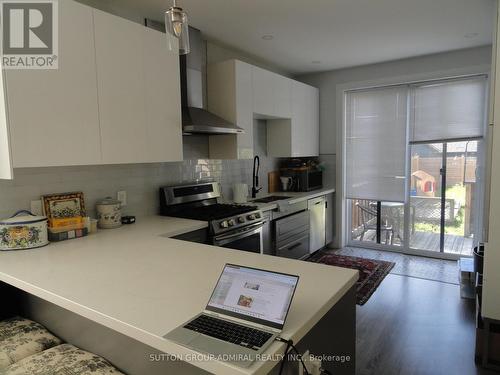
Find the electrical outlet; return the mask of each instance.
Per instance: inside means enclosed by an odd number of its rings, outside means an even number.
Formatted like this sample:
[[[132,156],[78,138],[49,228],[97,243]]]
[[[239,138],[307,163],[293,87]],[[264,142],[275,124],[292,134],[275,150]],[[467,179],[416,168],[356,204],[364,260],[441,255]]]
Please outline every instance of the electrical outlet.
[[[120,201],[122,206],[126,206],[127,204],[127,192],[125,191],[118,191],[117,194],[117,200],[119,200]]]
[[[40,200],[34,200],[30,202],[30,212],[34,214],[35,215],[41,215],[43,214],[42,205],[42,201]]]
[[[302,354],[302,358],[305,366],[306,366],[307,370],[310,375],[321,375],[321,359],[317,358],[310,354],[309,349]],[[305,373],[301,362],[299,360],[298,364],[299,368],[298,375],[305,375]]]

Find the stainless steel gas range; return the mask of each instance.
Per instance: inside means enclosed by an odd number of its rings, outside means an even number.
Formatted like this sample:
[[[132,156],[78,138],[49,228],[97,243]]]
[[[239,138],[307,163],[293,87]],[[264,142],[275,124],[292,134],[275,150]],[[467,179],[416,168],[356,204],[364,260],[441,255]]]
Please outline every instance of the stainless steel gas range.
[[[262,253],[263,245],[263,239],[262,232],[264,224],[264,219],[261,211],[255,206],[217,203],[221,196],[219,185],[214,182],[176,186],[169,186],[160,188],[160,206],[162,215],[205,221],[209,222],[209,228],[205,238],[196,242],[204,242],[218,246],[258,253]]]

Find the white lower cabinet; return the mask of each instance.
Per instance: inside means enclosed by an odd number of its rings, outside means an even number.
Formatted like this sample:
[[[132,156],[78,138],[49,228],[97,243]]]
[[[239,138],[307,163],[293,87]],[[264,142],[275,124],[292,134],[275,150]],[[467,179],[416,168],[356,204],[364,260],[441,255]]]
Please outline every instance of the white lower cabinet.
[[[164,162],[182,160],[182,135],[178,52],[168,50],[164,34],[129,21],[70,0],[59,1],[59,53],[58,70],[4,70],[6,102],[0,98],[0,178],[11,178],[12,168],[131,163]],[[2,105],[8,103],[7,117]]]

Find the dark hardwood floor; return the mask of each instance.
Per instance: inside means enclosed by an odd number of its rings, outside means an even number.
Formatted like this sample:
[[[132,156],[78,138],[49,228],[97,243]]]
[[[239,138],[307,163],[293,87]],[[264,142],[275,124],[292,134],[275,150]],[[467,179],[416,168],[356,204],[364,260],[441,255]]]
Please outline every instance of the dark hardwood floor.
[[[391,375],[395,374],[410,375],[474,375],[499,374],[478,368],[474,364],[475,327],[474,322],[474,305],[472,300],[461,299],[459,295],[459,286],[446,283],[390,274],[384,280],[365,305],[357,307],[357,351],[356,366],[358,375]]]

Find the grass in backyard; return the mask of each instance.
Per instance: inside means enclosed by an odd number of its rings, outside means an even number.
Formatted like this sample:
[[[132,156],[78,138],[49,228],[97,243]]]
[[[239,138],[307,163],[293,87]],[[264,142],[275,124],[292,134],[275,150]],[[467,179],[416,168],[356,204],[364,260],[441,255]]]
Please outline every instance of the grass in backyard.
[[[455,200],[455,204],[461,206],[457,213],[452,223],[447,223],[445,227],[445,233],[448,234],[463,236],[465,232],[464,212],[464,208],[466,196],[466,190],[465,186],[461,185],[455,185],[446,189],[446,198],[450,198]],[[416,222],[415,225],[415,230],[417,231],[435,233],[440,233],[440,225],[432,223],[424,222]]]

